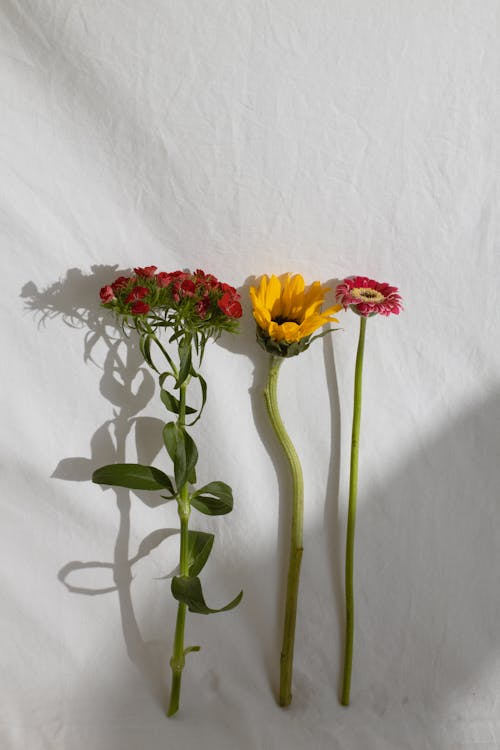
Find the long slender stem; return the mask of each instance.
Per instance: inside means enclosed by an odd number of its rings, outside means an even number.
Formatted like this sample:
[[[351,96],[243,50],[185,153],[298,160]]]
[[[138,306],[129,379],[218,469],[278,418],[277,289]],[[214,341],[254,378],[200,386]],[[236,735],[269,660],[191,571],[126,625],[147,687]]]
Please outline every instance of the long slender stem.
[[[355,370],[353,415],[351,453],[349,498],[346,550],[345,581],[346,611],[346,624],[343,683],[341,701],[344,706],[349,705],[352,668],[354,628],[354,602],[353,579],[354,555],[354,543],[358,474],[359,440],[361,416],[362,394],[362,378],[365,335],[367,318],[360,315],[360,327]]]
[[[293,485],[291,535],[283,636],[280,664],[280,692],[279,701],[281,706],[288,706],[292,699],[292,685],[293,663],[295,632],[301,561],[303,549],[303,481],[302,471],[299,459],[294,447],[287,433],[278,408],[277,391],[278,374],[282,358],[271,356],[268,380],[264,394],[268,414],[276,435],[282,446],[291,469]]]
[[[170,701],[167,714],[169,717],[175,714],[179,708],[182,673],[185,662],[184,634],[186,615],[186,603],[179,602],[178,607],[174,640],[173,653],[170,663],[172,674]],[[178,502],[178,510],[180,521],[180,576],[188,576],[189,572],[188,545],[188,525],[190,510],[188,486],[186,482],[181,490]],[[185,427],[186,394],[187,382],[180,385],[180,404],[178,426]]]

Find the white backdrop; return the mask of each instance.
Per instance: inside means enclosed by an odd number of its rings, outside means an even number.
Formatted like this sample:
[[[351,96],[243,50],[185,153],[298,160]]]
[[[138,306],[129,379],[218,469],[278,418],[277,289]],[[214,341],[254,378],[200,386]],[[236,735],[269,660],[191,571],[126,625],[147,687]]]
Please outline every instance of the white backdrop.
[[[498,0],[206,0],[1,0],[1,210],[6,282],[2,292],[4,377],[0,565],[2,587],[0,745],[7,750],[64,750],[209,749],[488,750],[500,747],[500,600],[498,283],[500,60]],[[99,310],[98,288],[131,266],[154,264],[165,270],[198,266],[241,288],[246,307],[241,336],[211,346],[204,367],[210,390],[206,414],[196,428],[202,481],[220,477],[235,489],[235,511],[224,518],[193,517],[192,526],[216,531],[215,550],[202,576],[208,601],[221,604],[244,588],[244,602],[230,614],[188,617],[188,642],[203,644],[187,661],[180,714],[171,721],[164,717],[175,612],[166,577],[175,565],[178,537],[174,535],[135,561],[141,540],[157,529],[179,526],[172,503],[157,507],[146,494],[104,492],[88,480],[94,468],[121,457],[149,462],[160,449],[159,420],[164,416],[153,379],[131,343],[112,349],[110,319]],[[407,308],[401,317],[368,321],[356,555],[357,618],[351,708],[338,706],[343,622],[342,584],[356,316],[342,315],[342,330],[283,366],[279,388],[283,415],[303,462],[306,485],[305,544],[298,623],[293,705],[284,712],[276,701],[290,483],[262,404],[267,357],[257,346],[246,293],[252,276],[289,271],[326,282],[357,272],[400,286]]]

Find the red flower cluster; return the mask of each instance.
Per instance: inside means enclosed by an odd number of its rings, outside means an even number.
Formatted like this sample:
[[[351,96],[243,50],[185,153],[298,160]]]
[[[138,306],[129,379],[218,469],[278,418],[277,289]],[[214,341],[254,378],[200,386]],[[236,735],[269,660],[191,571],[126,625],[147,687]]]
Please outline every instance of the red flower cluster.
[[[145,315],[156,305],[164,307],[167,301],[175,306],[187,299],[193,299],[195,313],[203,321],[214,307],[230,318],[241,318],[242,312],[239,295],[234,287],[219,281],[212,275],[198,269],[193,274],[182,271],[156,273],[157,266],[134,267],[135,277],[122,276],[100,290],[100,296],[103,304],[117,303],[120,312],[138,315]],[[163,293],[166,289],[167,298]]]

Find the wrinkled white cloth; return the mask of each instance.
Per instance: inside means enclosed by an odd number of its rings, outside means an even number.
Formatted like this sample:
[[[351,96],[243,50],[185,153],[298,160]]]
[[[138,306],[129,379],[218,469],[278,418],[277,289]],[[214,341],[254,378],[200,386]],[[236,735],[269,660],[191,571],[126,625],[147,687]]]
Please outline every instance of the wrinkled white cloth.
[[[123,750],[206,747],[221,750],[492,750],[500,747],[500,583],[498,270],[499,206],[499,1],[388,0],[186,2],[182,0],[3,0],[0,9],[2,120],[0,128],[2,241],[6,265],[2,292],[3,368],[0,575],[2,588],[0,746],[5,750]],[[244,589],[243,603],[229,614],[187,617],[187,644],[201,644],[201,653],[188,655],[179,715],[165,719],[175,614],[168,576],[175,569],[179,536],[158,531],[179,528],[174,504],[157,505],[146,493],[103,491],[89,481],[93,468],[118,460],[153,462],[169,471],[168,458],[161,447],[161,420],[166,418],[153,374],[143,366],[132,339],[118,345],[112,322],[99,307],[98,289],[132,266],[153,264],[166,271],[199,267],[242,289],[245,309],[241,334],[209,346],[203,371],[210,387],[205,415],[193,430],[200,451],[199,482],[221,479],[234,487],[234,513],[211,519],[192,511],[191,527],[215,532],[216,544],[202,576],[207,603],[220,606]],[[267,420],[262,395],[268,359],[255,342],[247,288],[256,275],[291,271],[329,283],[356,272],[400,286],[406,310],[398,317],[370,319],[367,325],[355,562],[356,624],[351,707],[338,706],[343,636],[343,569],[353,378],[358,322],[354,314],[340,314],[339,330],[281,368],[279,392],[282,414],[302,461],[305,480],[305,542],[297,629],[293,705],[285,711],[276,706],[290,495],[288,471]]]

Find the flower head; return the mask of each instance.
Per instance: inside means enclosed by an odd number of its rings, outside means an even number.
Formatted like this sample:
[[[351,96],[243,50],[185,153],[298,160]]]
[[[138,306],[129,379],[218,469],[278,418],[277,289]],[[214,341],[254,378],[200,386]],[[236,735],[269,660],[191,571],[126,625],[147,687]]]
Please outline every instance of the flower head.
[[[234,287],[219,281],[212,275],[198,269],[193,274],[187,271],[157,272],[157,266],[135,267],[135,276],[128,277],[122,276],[100,290],[102,304],[124,318],[125,323],[132,327],[150,330],[159,327],[171,327],[176,332],[183,331],[193,334],[199,333],[205,338],[218,336],[223,330],[235,331],[237,326],[236,319],[240,318],[242,314],[239,294]]]
[[[103,303],[109,303],[115,299],[115,295],[112,286],[107,285],[100,289],[100,298]]]
[[[381,283],[366,277],[357,276],[345,279],[336,289],[336,298],[344,308],[350,307],[353,311],[362,316],[367,317],[379,314],[387,316],[393,313],[398,315],[402,308],[402,301],[397,288],[385,283]]]
[[[142,277],[149,278],[153,277],[157,268],[157,267],[153,265],[151,266],[134,268],[136,275]]]
[[[303,277],[299,274],[293,275],[288,274],[279,278],[273,275],[269,279],[265,274],[261,279],[259,287],[250,287],[250,295],[253,306],[253,314],[257,324],[257,339],[266,351],[279,356],[286,357],[293,356],[308,348],[313,332],[328,322],[339,322],[331,315],[341,309],[342,305],[336,305],[321,311],[325,293],[329,290],[316,281],[306,289]]]

